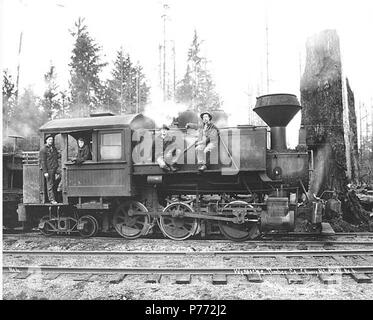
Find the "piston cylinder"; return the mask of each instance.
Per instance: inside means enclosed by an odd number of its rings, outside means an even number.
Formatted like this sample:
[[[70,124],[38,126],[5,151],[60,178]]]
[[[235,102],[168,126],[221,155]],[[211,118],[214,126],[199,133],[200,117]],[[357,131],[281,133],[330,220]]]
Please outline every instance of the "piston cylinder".
[[[289,205],[288,198],[284,197],[269,197],[267,200],[267,210],[261,212],[261,230],[283,230],[290,231],[294,230],[294,211],[289,211]]]

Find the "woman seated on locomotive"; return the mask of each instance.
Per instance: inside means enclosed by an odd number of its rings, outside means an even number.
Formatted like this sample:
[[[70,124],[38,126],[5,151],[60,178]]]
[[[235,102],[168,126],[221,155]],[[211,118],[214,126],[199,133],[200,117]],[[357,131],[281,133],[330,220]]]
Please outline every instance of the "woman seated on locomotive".
[[[84,161],[88,160],[92,160],[92,155],[90,149],[88,145],[82,137],[79,137],[77,141],[78,145],[78,150],[77,157],[73,158],[72,161],[73,162],[79,165],[83,163]]]

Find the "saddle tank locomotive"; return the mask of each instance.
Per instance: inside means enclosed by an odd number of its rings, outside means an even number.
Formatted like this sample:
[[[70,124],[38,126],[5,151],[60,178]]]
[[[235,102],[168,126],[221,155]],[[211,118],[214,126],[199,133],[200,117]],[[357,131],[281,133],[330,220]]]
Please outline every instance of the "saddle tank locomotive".
[[[313,158],[305,145],[294,150],[286,149],[286,126],[301,108],[296,96],[289,94],[273,94],[258,97],[254,111],[270,126],[270,146],[267,146],[268,127],[247,125],[219,128],[219,146],[216,153],[208,156],[209,167],[203,174],[198,172],[194,148],[194,140],[196,132],[175,127],[170,127],[170,134],[176,136],[176,142],[183,152],[179,160],[179,170],[174,173],[164,173],[154,160],[154,147],[155,124],[153,120],[141,114],[127,115],[102,115],[86,118],[52,120],[40,128],[42,145],[46,136],[52,134],[61,151],[61,177],[63,182],[57,205],[48,203],[45,181],[39,165],[24,163],[24,198],[18,209],[19,220],[30,226],[37,224],[44,235],[80,233],[84,237],[95,236],[98,231],[105,232],[115,231],[126,239],[134,239],[147,235],[159,229],[166,237],[176,240],[183,240],[198,234],[203,237],[207,234],[219,232],[232,241],[243,241],[255,238],[266,232],[275,230],[292,231],[298,210],[298,202],[308,183]],[[92,158],[79,166],[70,161],[76,140],[80,136],[86,137],[92,152]],[[321,226],[322,214],[321,210],[314,210],[310,222],[317,226]]]

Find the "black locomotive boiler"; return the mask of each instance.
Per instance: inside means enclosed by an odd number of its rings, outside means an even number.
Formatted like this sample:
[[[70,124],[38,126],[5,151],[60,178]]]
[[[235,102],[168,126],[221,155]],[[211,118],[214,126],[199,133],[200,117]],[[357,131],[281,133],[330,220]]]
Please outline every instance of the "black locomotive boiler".
[[[247,125],[219,128],[219,144],[217,155],[209,155],[209,168],[202,174],[198,172],[194,146],[196,132],[175,127],[170,129],[170,134],[178,137],[175,141],[183,152],[179,158],[179,170],[174,173],[164,173],[155,161],[153,143],[156,129],[154,121],[141,114],[125,115],[102,115],[85,118],[51,120],[40,128],[42,145],[46,135],[54,134],[56,145],[61,151],[61,164],[62,190],[57,204],[48,203],[45,181],[38,164],[24,164],[24,202],[18,207],[19,220],[32,225],[36,223],[44,235],[80,233],[84,237],[94,236],[98,231],[105,232],[115,231],[126,239],[134,239],[151,233],[158,227],[166,237],[176,240],[183,240],[198,234],[202,236],[218,230],[229,239],[236,241],[252,239],[268,231],[276,230],[293,231],[298,208],[298,200],[308,181],[312,160],[304,145],[303,151],[286,149],[286,126],[301,108],[296,96],[288,94],[274,94],[259,97],[254,110],[270,127],[270,146],[267,146],[268,134],[267,127]],[[90,145],[93,157],[79,166],[72,162],[76,140],[83,135]],[[311,219],[314,224],[321,224],[321,212],[315,209]]]

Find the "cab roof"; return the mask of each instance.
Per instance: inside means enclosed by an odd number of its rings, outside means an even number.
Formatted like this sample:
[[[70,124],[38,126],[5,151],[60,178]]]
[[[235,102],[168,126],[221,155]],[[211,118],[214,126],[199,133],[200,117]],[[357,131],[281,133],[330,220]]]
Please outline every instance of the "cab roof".
[[[40,132],[56,133],[57,132],[68,132],[88,130],[109,128],[108,129],[118,128],[129,127],[134,130],[140,128],[151,129],[155,128],[155,124],[153,120],[147,117],[140,113],[134,114],[119,115],[109,116],[90,117],[82,118],[72,118],[51,120],[39,128]]]

